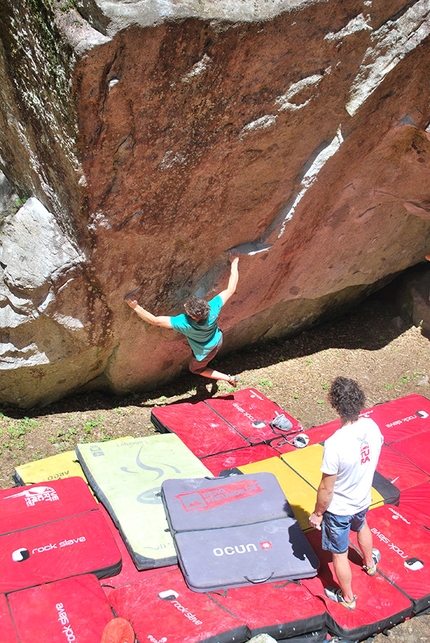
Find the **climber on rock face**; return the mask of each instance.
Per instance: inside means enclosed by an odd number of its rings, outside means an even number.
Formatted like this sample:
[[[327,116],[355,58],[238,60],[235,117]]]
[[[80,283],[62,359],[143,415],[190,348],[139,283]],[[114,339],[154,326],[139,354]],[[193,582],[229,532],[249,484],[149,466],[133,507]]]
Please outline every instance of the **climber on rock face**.
[[[138,315],[142,319],[149,324],[175,330],[185,335],[193,353],[189,368],[191,372],[210,379],[226,381],[236,388],[238,381],[237,376],[228,375],[209,368],[208,364],[216,355],[222,346],[223,336],[217,322],[222,307],[236,291],[239,276],[238,269],[239,257],[231,259],[230,275],[227,288],[208,301],[192,296],[184,303],[185,314],[173,316],[155,316],[140,306],[133,294],[126,295],[125,301]]]

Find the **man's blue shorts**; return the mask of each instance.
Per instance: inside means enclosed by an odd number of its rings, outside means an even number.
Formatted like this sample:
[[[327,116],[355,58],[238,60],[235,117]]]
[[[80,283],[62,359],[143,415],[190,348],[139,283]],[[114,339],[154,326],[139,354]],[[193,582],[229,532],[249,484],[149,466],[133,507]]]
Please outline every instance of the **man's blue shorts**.
[[[354,515],[341,516],[333,514],[327,511],[324,513],[321,527],[322,529],[322,549],[340,554],[347,552],[348,548],[348,541],[350,530],[357,532],[361,530],[365,522],[365,519],[368,508]]]

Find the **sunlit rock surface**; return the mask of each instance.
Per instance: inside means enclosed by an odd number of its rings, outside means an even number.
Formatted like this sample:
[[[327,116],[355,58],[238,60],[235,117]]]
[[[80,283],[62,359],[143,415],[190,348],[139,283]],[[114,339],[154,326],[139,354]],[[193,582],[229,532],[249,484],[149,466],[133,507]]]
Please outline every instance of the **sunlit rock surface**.
[[[105,386],[118,393],[135,388],[150,388],[176,377],[187,364],[191,352],[183,336],[143,324],[122,301],[126,292],[136,289],[140,303],[156,314],[181,313],[183,299],[192,293],[210,297],[227,283],[229,249],[241,254],[239,289],[222,314],[226,350],[293,333],[329,315],[338,314],[409,267],[421,262],[430,249],[430,86],[428,79],[430,8],[428,1],[314,1],[124,2],[88,0],[16,3],[8,0],[0,27],[0,165],[18,207],[5,211],[1,197],[0,322],[0,401],[23,406],[45,403],[84,386]]]

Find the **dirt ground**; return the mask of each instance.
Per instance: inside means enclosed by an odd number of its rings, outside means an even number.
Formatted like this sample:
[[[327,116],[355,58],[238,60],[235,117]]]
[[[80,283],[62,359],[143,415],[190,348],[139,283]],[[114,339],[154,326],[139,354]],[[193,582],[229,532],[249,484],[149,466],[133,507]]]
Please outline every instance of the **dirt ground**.
[[[399,317],[395,301],[395,283],[372,296],[351,312],[336,320],[302,333],[293,338],[256,346],[225,356],[219,356],[213,363],[218,370],[238,375],[240,388],[255,387],[300,421],[306,429],[332,420],[337,416],[326,400],[330,381],[339,374],[356,379],[364,389],[369,406],[414,393],[430,397],[430,342],[422,333],[419,327],[409,325]],[[116,397],[108,393],[94,392],[68,398],[46,407],[23,412],[8,408],[0,408],[0,489],[12,486],[14,469],[18,465],[74,448],[77,443],[103,441],[122,436],[140,436],[154,433],[150,415],[153,407],[181,400],[188,401],[198,399],[197,385],[208,380],[187,373],[164,389],[145,393],[136,392],[125,397]],[[220,383],[217,395],[233,391],[229,385]]]
[[[327,391],[333,378],[342,375],[356,379],[365,391],[369,406],[414,393],[430,397],[430,343],[419,327],[411,326],[401,319],[395,303],[395,283],[374,295],[345,316],[305,332],[293,338],[256,346],[236,353],[218,357],[214,364],[218,370],[238,375],[240,388],[254,387],[276,402],[291,415],[301,421],[305,429],[333,420],[336,416],[327,401]],[[0,488],[12,487],[14,469],[18,465],[74,448],[78,442],[102,441],[122,436],[139,436],[154,433],[150,418],[151,408],[180,400],[192,401],[202,394],[196,388],[201,378],[185,373],[181,378],[164,389],[145,393],[135,393],[120,398],[107,393],[95,392],[69,398],[44,408],[24,412],[2,407],[0,415]],[[430,616],[421,616],[390,630],[391,643],[430,643]],[[218,394],[231,392],[231,386],[220,384]],[[387,638],[381,634],[374,639],[375,643],[382,643]]]

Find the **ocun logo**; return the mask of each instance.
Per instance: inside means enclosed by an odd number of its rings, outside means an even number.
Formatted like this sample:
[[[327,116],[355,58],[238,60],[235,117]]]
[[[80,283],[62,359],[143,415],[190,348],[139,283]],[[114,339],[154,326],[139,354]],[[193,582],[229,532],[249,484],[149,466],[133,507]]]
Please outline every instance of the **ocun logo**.
[[[33,506],[39,502],[44,501],[54,501],[59,500],[57,493],[52,487],[46,486],[35,486],[24,490],[6,497],[4,499],[24,498],[25,502],[27,506]]]
[[[254,552],[258,552],[258,547],[254,543],[250,543],[245,545],[244,544],[229,546],[222,548],[214,548],[213,553],[215,556],[220,557],[225,555],[229,556],[237,554],[242,554]],[[264,541],[259,543],[260,549],[264,550],[268,550],[273,548],[271,541]]]

